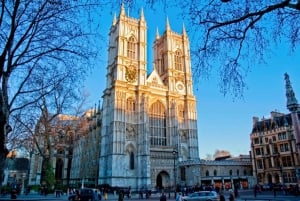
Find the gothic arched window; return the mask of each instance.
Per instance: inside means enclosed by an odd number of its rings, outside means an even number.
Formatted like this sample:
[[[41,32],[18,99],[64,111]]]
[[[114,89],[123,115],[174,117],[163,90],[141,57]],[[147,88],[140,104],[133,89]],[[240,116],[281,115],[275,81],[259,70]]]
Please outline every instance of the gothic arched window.
[[[175,63],[175,69],[180,71],[184,70],[182,68],[182,59],[181,52],[177,50],[175,53],[175,59],[174,57]]]
[[[129,159],[129,166],[131,167],[129,167],[132,171],[134,168],[134,153],[132,152],[130,152]]]
[[[165,109],[162,103],[157,101],[157,102],[152,105],[149,111],[149,116],[150,132],[150,136],[151,140],[150,141],[152,146],[165,146],[167,145],[166,128],[166,122]]]
[[[209,175],[209,171],[207,169],[206,173],[206,177],[210,176]]]
[[[133,59],[137,58],[136,57],[135,55],[136,53],[136,45],[134,37],[131,36],[128,41],[127,50],[127,54],[128,58]]]
[[[60,158],[59,157],[56,161],[55,176],[56,179],[62,179],[63,173],[63,166],[64,164],[62,159]]]

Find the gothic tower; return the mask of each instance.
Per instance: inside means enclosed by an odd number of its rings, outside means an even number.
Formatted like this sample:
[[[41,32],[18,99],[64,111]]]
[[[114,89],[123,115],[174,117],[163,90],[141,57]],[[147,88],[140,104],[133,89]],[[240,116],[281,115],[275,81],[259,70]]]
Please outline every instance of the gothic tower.
[[[175,169],[178,160],[199,159],[198,147],[196,101],[193,91],[189,44],[188,37],[183,26],[183,33],[179,34],[172,31],[167,19],[166,30],[161,37],[157,34],[154,44],[154,66],[152,71],[147,75],[147,26],[143,11],[141,10],[139,20],[126,15],[124,7],[122,6],[118,17],[114,17],[109,36],[108,60],[106,80],[107,84],[103,96],[103,104],[99,174],[98,184],[106,184],[123,187],[130,186],[136,189],[158,187],[173,187],[180,182],[179,172]]]
[[[296,98],[290,81],[289,76],[286,72],[284,75],[284,77],[286,84],[286,89],[287,107],[288,109],[291,113],[292,121],[293,123],[294,135],[296,142],[296,148],[299,154],[300,152],[300,126],[299,122],[298,113],[300,111],[300,107]]]

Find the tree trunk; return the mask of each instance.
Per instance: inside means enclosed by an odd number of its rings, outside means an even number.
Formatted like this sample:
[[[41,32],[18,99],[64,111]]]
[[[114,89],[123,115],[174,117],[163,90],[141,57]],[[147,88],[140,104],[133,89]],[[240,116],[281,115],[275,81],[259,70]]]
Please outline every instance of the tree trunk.
[[[6,128],[5,130],[6,121],[5,114],[4,116],[1,110],[0,113],[0,193],[1,191],[2,183],[2,179],[4,175],[4,171],[6,158],[8,153],[8,149],[7,151],[5,140],[6,136]]]

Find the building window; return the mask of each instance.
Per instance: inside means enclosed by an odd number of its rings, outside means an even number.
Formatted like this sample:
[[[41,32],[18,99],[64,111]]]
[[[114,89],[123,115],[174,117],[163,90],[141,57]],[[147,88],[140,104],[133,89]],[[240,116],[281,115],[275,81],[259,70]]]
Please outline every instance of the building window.
[[[184,70],[182,68],[182,58],[181,53],[178,49],[175,53],[175,57],[174,55],[175,59],[174,57],[175,63],[175,69],[180,71]]]
[[[207,169],[206,171],[206,175],[208,178],[209,174],[209,171]]]
[[[247,171],[245,169],[243,172],[244,176],[246,176],[247,175]]]
[[[257,168],[259,169],[263,169],[263,165],[262,160],[257,160]]]
[[[182,118],[183,120],[184,116],[184,109],[183,105],[179,105],[178,108],[178,114],[179,118]]]
[[[181,175],[180,173],[181,176],[181,180],[183,181],[186,181],[186,168],[185,167],[181,167],[180,170]]]
[[[134,168],[134,153],[132,152],[130,152],[130,156],[129,160],[130,158],[129,163],[130,167],[129,167],[132,171]]]
[[[158,101],[152,105],[149,112],[149,118],[150,134],[150,138],[151,138],[150,142],[152,146],[165,146],[167,145],[166,128],[166,122],[165,109],[162,103]]]
[[[134,112],[135,110],[135,103],[134,99],[130,98],[128,98],[127,101],[127,106],[126,104],[127,111]]]
[[[229,170],[229,175],[232,176],[232,170]]]
[[[217,176],[217,170],[214,170],[214,176]]]
[[[255,155],[261,155],[261,149],[260,148],[256,148],[255,151]]]
[[[136,45],[134,37],[131,36],[128,41],[127,52],[127,54],[128,58],[133,59],[137,58],[135,57],[136,49]]]
[[[239,168],[237,171],[237,176],[239,176]]]
[[[292,161],[291,156],[284,156],[286,157],[282,157],[282,166],[285,167],[292,167],[293,165],[292,166]]]
[[[55,179],[62,179],[63,173],[63,168],[64,164],[62,159],[60,158],[59,157],[56,161],[55,175]]]
[[[281,140],[286,140],[287,139],[286,132],[282,132],[284,133],[280,133],[278,134],[278,138],[279,142]]]

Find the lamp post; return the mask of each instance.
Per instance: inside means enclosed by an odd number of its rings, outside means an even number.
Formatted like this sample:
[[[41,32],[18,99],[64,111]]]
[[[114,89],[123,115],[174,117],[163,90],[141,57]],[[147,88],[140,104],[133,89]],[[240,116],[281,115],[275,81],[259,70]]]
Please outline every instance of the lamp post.
[[[174,173],[174,197],[176,200],[176,184],[177,186],[176,181],[176,170],[175,161],[177,154],[178,153],[176,149],[174,147],[173,151],[173,153],[172,151],[174,158],[173,156],[174,162],[174,171],[173,169]]]
[[[26,177],[25,173],[22,173],[22,181],[21,194],[24,194],[25,189],[25,185],[24,187],[25,183],[25,179]]]

